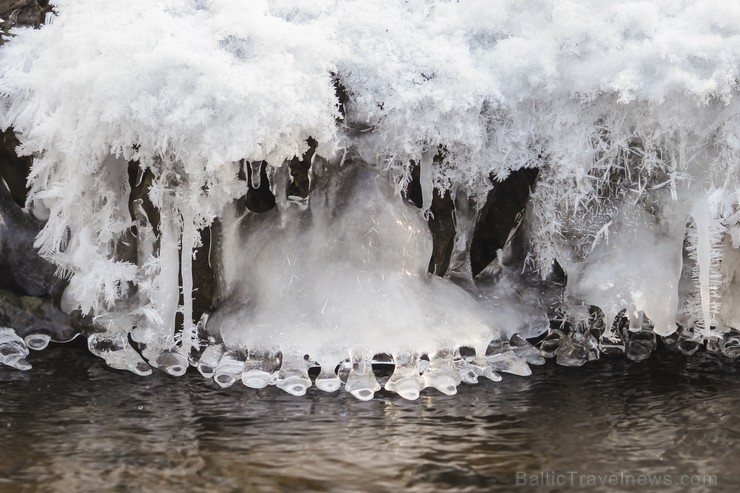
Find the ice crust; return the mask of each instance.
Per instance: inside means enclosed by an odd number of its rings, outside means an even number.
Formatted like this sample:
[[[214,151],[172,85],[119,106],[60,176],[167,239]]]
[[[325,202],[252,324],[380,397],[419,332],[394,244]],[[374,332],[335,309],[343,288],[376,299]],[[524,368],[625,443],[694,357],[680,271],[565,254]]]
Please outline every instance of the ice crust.
[[[130,332],[149,364],[178,370],[200,343],[193,319],[191,261],[202,231],[218,218],[223,223],[220,300],[205,332],[230,351],[241,351],[249,371],[274,374],[250,363],[249,353],[307,355],[322,364],[327,389],[334,389],[333,367],[348,357],[351,382],[360,398],[372,397],[377,383],[367,375],[367,362],[376,353],[447,355],[432,364],[426,383],[448,393],[459,380],[498,375],[484,356],[489,340],[542,333],[548,326],[533,324],[549,307],[520,301],[526,282],[507,269],[494,280],[473,280],[465,265],[476,215],[491,187],[517,169],[539,167],[539,176],[519,226],[530,240],[523,270],[547,276],[556,261],[568,275],[562,304],[580,316],[567,326],[586,327],[585,305],[601,308],[608,338],[621,311],[639,333],[645,323],[658,335],[670,336],[679,324],[703,340],[725,340],[740,320],[738,281],[740,121],[737,93],[740,64],[740,5],[732,2],[656,0],[605,3],[596,0],[546,1],[267,0],[244,2],[221,0],[58,0],[58,16],[42,29],[18,29],[0,52],[0,127],[13,127],[21,143],[18,153],[34,156],[29,203],[47,207],[50,216],[35,245],[70,279],[63,305],[117,321],[100,341],[117,340]],[[450,281],[426,275],[431,242],[426,224],[434,191],[451,191],[460,215]],[[266,164],[278,206],[265,214],[237,214],[234,202],[248,191],[247,182],[238,179],[241,161]],[[317,143],[310,198],[291,204],[283,192],[290,179],[285,163],[309,150],[309,137]],[[130,213],[128,170],[131,162],[155,177],[147,195],[160,214],[157,228],[136,203]],[[421,211],[406,205],[399,194],[411,180],[413,162],[420,166]],[[137,224],[137,260],[123,259],[116,247]],[[113,366],[147,371],[139,360],[128,362],[107,342],[93,351],[116,355]],[[593,341],[581,329],[567,351],[586,355]],[[461,346],[478,347],[475,363],[451,356]],[[252,167],[252,187],[259,187],[259,167]],[[185,316],[182,328],[174,322],[178,311]],[[204,373],[219,372],[210,360]]]

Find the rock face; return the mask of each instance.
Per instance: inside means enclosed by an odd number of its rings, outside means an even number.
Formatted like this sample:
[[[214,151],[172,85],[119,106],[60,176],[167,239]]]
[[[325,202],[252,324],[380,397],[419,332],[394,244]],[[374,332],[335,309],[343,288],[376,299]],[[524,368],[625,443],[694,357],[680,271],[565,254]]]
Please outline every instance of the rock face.
[[[5,38],[13,27],[20,26],[28,26],[37,27],[44,23],[48,13],[53,12],[53,9],[48,0],[0,0],[0,16],[4,21],[2,28],[2,39],[0,39],[0,45],[4,43]]]
[[[56,269],[52,264],[37,255],[32,243],[44,223],[22,209],[26,202],[27,190],[26,181],[32,162],[32,157],[18,157],[15,150],[19,143],[12,129],[8,129],[0,134],[0,178],[4,184],[0,182],[0,326],[10,327],[34,349],[41,349],[50,340],[64,342],[73,339],[78,332],[68,324],[68,316],[57,307],[65,282],[54,275]],[[12,36],[11,30],[16,27],[39,27],[46,21],[46,15],[54,11],[48,0],[0,0],[0,46]]]
[[[61,280],[54,276],[55,268],[52,264],[38,256],[33,245],[36,236],[44,223],[16,205],[10,191],[4,186],[0,186],[0,289],[5,289],[31,296],[44,296],[54,294],[60,295],[61,285]],[[0,168],[6,168],[6,163],[0,163]]]
[[[12,327],[18,335],[26,339],[31,339],[35,336],[40,335],[56,342],[66,342],[74,338],[78,333],[67,316],[48,298],[44,297],[24,296],[18,296],[9,291],[0,289],[0,325]]]
[[[31,296],[47,296],[60,287],[59,279],[54,276],[55,267],[34,254],[33,242],[44,223],[22,209],[25,204],[28,189],[26,183],[32,162],[31,157],[19,157],[15,150],[19,143],[12,128],[3,131],[0,137],[0,177],[6,186],[0,186],[0,288]],[[3,21],[1,26],[0,46],[7,40],[12,28],[20,26],[38,27],[44,23],[47,13],[52,12],[52,8],[48,0],[0,0],[0,17]]]
[[[28,188],[26,184],[26,179],[32,163],[32,159],[28,157],[18,157],[15,150],[19,143],[12,129],[9,129],[1,134],[0,143],[0,176],[5,182],[14,200],[18,206],[23,207],[25,204]]]
[[[50,341],[65,342],[74,338],[78,332],[72,325],[72,321],[58,306],[66,281],[55,276],[55,267],[37,254],[33,245],[36,236],[44,223],[18,206],[10,190],[0,183],[0,327],[11,327],[33,349],[42,349]],[[12,165],[18,161],[13,159],[0,162],[0,167],[4,180],[8,172],[16,172]],[[22,196],[22,190],[14,187],[16,193]]]

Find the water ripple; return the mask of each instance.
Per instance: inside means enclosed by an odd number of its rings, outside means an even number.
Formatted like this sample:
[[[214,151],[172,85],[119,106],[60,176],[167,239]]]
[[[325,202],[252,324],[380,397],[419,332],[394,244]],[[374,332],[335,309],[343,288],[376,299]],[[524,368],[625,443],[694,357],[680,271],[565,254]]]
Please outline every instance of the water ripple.
[[[346,393],[331,396],[311,388],[305,397],[296,398],[271,387],[258,391],[237,386],[224,390],[192,373],[178,380],[160,373],[145,378],[110,370],[75,344],[35,354],[33,372],[24,373],[0,369],[0,491],[250,491],[392,491],[431,492],[453,487],[458,491],[512,491],[517,472],[577,471],[583,474],[716,474],[720,487],[740,483],[740,471],[729,462],[740,453],[740,427],[735,416],[740,400],[740,385],[735,378],[735,369],[710,366],[707,373],[698,364],[670,355],[638,364],[608,359],[579,369],[546,365],[527,378],[509,376],[500,383],[484,382],[476,386],[461,386],[456,397],[425,391],[417,402],[408,402],[381,391],[373,402],[359,402]]]

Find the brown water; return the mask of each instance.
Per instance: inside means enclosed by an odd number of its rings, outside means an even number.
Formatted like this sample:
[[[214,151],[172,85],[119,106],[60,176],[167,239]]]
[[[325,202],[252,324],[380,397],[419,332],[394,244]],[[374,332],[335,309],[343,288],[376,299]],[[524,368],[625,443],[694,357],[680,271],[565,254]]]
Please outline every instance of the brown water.
[[[458,491],[563,491],[574,485],[593,491],[739,491],[740,470],[735,463],[740,454],[740,382],[733,366],[720,367],[713,361],[666,355],[638,364],[612,359],[573,369],[549,364],[535,369],[532,377],[505,376],[503,382],[461,387],[453,398],[428,390],[414,403],[380,392],[372,402],[360,402],[344,392],[332,396],[312,388],[305,397],[293,397],[273,388],[257,391],[237,385],[223,391],[193,371],[178,379],[157,372],[149,378],[111,370],[79,344],[53,346],[32,356],[33,370],[25,373],[0,368],[0,491],[138,492],[285,491],[384,491],[435,492],[450,489]],[[671,481],[671,488],[639,484]],[[608,485],[588,488],[591,481],[603,481]]]

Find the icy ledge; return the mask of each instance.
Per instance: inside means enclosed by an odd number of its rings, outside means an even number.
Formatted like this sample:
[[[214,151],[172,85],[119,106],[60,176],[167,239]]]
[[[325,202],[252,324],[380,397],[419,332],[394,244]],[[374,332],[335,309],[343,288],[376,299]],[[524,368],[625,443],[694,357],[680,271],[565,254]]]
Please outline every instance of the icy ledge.
[[[88,343],[112,366],[147,375],[155,367],[181,375],[203,350],[214,373],[223,361],[223,384],[250,365],[249,384],[273,381],[294,392],[306,385],[305,366],[320,365],[329,389],[338,385],[333,371],[348,358],[352,368],[345,385],[371,395],[370,364],[377,354],[390,354],[400,374],[388,385],[412,397],[419,390],[422,361],[429,361],[424,373],[462,361],[482,368],[491,344],[498,347],[515,335],[544,338],[539,349],[562,364],[577,365],[613,350],[639,360],[650,353],[658,338],[688,354],[700,347],[734,358],[740,321],[740,105],[740,6],[733,3],[653,1],[605,4],[595,0],[566,2],[322,1],[267,0],[241,3],[224,0],[58,0],[57,15],[42,29],[14,29],[0,51],[0,125],[18,135],[18,154],[33,158],[26,209],[45,221],[34,245],[67,282],[60,309],[89,316]],[[30,248],[13,244],[12,226],[26,217],[3,217],[3,266],[28,255]],[[6,333],[10,359],[23,367],[23,345]],[[31,332],[32,346],[46,344]]]

